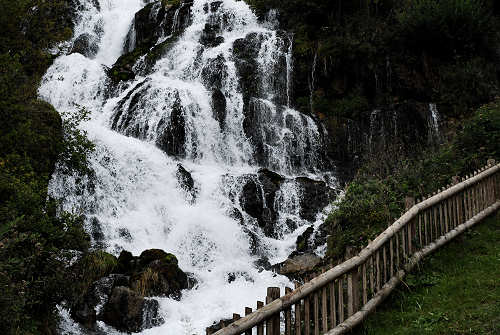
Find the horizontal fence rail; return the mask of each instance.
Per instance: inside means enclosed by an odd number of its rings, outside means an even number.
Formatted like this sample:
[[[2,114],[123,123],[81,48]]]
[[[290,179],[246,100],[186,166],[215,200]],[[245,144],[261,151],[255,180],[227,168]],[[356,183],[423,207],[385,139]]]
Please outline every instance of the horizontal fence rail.
[[[284,296],[280,296],[280,289],[275,287],[268,288],[265,302],[258,301],[255,312],[250,307],[245,308],[245,317],[235,313],[227,326],[222,320],[215,331],[212,327],[207,329],[207,334],[224,335],[248,334],[267,335],[296,335],[343,334],[362,322],[392,291],[409,271],[424,257],[440,247],[464,231],[500,209],[500,164],[495,164],[494,160],[489,160],[488,165],[471,176],[467,176],[460,182],[459,177],[454,178],[454,185],[416,204],[411,199],[407,199],[407,211],[397,220],[355,256],[310,280],[301,286],[297,284],[294,290],[286,287]]]

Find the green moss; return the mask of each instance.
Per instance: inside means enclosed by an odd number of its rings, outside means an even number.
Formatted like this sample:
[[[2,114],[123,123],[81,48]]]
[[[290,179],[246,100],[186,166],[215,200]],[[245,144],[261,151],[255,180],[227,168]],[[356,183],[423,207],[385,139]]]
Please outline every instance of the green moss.
[[[162,0],[162,4],[165,6],[180,6],[181,2],[181,0]]]

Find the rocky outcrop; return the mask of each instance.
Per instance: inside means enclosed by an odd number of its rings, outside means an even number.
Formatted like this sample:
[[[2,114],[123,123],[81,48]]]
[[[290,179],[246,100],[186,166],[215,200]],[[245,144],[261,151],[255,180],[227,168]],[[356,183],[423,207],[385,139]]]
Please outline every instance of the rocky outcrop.
[[[202,79],[205,86],[209,89],[216,90],[216,89],[220,90],[223,86],[223,82],[227,77],[227,68],[226,61],[223,55],[218,55],[216,58],[209,60],[203,68],[201,74]]]
[[[100,260],[75,265],[76,270],[85,273],[89,272],[88,266],[97,266],[104,276],[94,281],[89,285],[82,284],[83,294],[81,298],[76,298],[70,310],[72,318],[86,328],[92,330],[96,330],[96,320],[101,320],[121,331],[134,332],[160,325],[163,321],[158,313],[159,305],[156,300],[144,298],[154,296],[164,296],[180,300],[182,290],[191,288],[197,283],[179,268],[176,257],[159,249],[145,250],[140,256],[134,256],[129,252],[123,250],[117,260],[111,255],[101,252]],[[104,262],[113,264],[104,267]],[[105,260],[113,257],[113,261]],[[83,278],[84,282],[90,280]]]
[[[186,196],[186,200],[192,203],[196,202],[196,198],[199,191],[198,187],[196,185],[191,173],[186,170],[181,164],[178,164],[177,169],[176,176],[178,183],[179,187],[185,192]]]
[[[192,1],[185,0],[181,1],[169,1],[159,0],[148,4],[138,12],[136,14],[133,22],[124,44],[124,53],[107,72],[112,82],[117,83],[121,81],[127,81],[135,78],[134,66],[140,57],[145,56],[144,60],[144,67],[146,71],[150,69],[162,54],[168,50],[179,35],[191,22],[191,13]],[[162,42],[157,44],[161,38],[166,39]]]
[[[79,53],[89,58],[94,58],[98,51],[98,41],[94,37],[87,33],[83,33],[76,38],[73,43],[70,53]]]
[[[274,206],[274,201],[276,193],[279,189],[280,184],[284,181],[283,177],[269,170],[261,169],[255,177],[249,176],[246,183],[243,186],[239,201],[241,207],[247,214],[256,219],[258,224],[263,230],[267,236],[274,236],[274,227],[276,223],[277,216],[277,212]]]
[[[165,296],[180,300],[181,294],[181,290],[188,288],[188,276],[178,266],[178,262],[176,257],[159,249],[152,249],[142,252],[135,264],[131,262],[130,264],[139,265],[131,276],[130,283],[131,288],[143,296]]]
[[[321,263],[321,258],[313,254],[309,253],[307,254],[303,254],[295,255],[291,257],[282,263],[274,266],[275,270],[280,274],[293,278],[301,277],[305,274],[314,270],[316,266]]]
[[[343,182],[352,178],[352,174],[364,161],[374,160],[379,161],[382,166],[384,162],[391,163],[397,157],[405,157],[413,155],[414,153],[427,147],[439,144],[439,137],[433,135],[431,124],[432,117],[429,104],[416,102],[408,102],[383,107],[371,111],[361,112],[357,119],[349,119],[340,117],[324,119],[324,123],[329,133],[328,156],[333,160],[338,162],[338,175]]]
[[[106,304],[102,313],[99,317],[99,319],[121,331],[128,332],[138,332],[146,328],[160,325],[165,321],[158,315],[159,303],[155,300],[147,300],[141,295],[127,287],[119,286],[114,288],[110,297]],[[145,323],[148,327],[144,327]]]
[[[300,200],[300,216],[306,220],[310,221],[314,221],[318,213],[328,205],[334,194],[332,189],[323,181],[319,181],[304,177],[300,177],[295,179],[297,183],[302,190],[302,196]]]
[[[212,93],[211,105],[212,105],[213,116],[219,123],[221,130],[225,129],[225,124],[227,111],[226,110],[227,104],[226,99],[224,95],[220,89],[215,89]]]
[[[297,195],[301,194],[298,200],[298,205],[300,209],[298,216],[303,220],[314,222],[317,214],[333,200],[336,195],[335,190],[331,188],[323,181],[318,181],[303,177],[292,179],[288,179],[274,172],[267,169],[262,169],[255,175],[248,175],[243,177],[244,180],[242,189],[237,200],[242,210],[251,217],[255,219],[257,223],[262,229],[267,237],[276,237],[276,226],[280,209],[276,207],[276,198],[278,193],[285,183],[291,183],[298,189]],[[297,223],[289,220],[286,223],[291,231],[297,228]],[[241,213],[235,212],[234,217],[240,217]]]
[[[182,158],[185,157],[186,132],[185,128],[186,124],[183,107],[178,96],[171,110],[169,121],[164,120],[160,123],[158,128],[164,128],[163,133],[159,137],[156,144],[160,148],[165,151],[168,155]]]

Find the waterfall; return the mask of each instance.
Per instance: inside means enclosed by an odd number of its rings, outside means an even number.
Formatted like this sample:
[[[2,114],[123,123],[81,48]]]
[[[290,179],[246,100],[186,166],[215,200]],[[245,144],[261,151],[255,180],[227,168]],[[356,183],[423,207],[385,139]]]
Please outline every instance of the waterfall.
[[[431,103],[429,106],[428,128],[428,139],[429,143],[435,143],[439,141],[440,139],[440,133],[439,124],[440,118],[438,110],[436,104]]]
[[[181,6],[190,6],[190,21],[183,29],[179,9],[174,12],[173,19],[160,27],[155,48],[171,40],[162,33],[168,28],[176,38],[151,66],[147,66],[145,55],[134,64],[135,78],[127,82],[111,83],[105,72],[123,53],[135,49],[140,34],[134,26],[135,14],[152,2],[139,0],[80,0],[74,39],[85,33],[93,37],[98,49],[94,56],[71,53],[58,57],[43,78],[38,94],[64,115],[82,105],[92,112],[91,120],[82,125],[97,148],[89,159],[93,174],[82,181],[78,176],[68,176],[57,170],[51,178],[49,193],[61,201],[64,209],[86,215],[86,230],[91,234],[94,245],[100,245],[116,255],[125,248],[137,255],[145,249],[159,248],[177,255],[180,268],[193,274],[198,283],[194,289],[185,291],[180,301],[158,297],[163,325],[143,332],[149,334],[202,334],[207,326],[262,299],[268,286],[291,286],[288,279],[257,267],[254,262],[263,258],[273,263],[284,261],[293,250],[296,239],[310,225],[318,226],[323,218],[320,208],[314,217],[306,207],[313,201],[305,196],[310,178],[317,184],[335,186],[335,181],[325,168],[322,130],[312,118],[290,108],[292,66],[291,59],[292,41],[282,37],[271,25],[261,24],[245,2],[233,0],[183,2]],[[264,229],[262,219],[245,208],[244,193],[249,183],[254,183],[264,199],[262,208],[271,213]],[[179,164],[192,175],[197,191],[189,195],[178,183]],[[67,311],[61,310],[63,334],[86,333],[70,320]],[[106,333],[118,333],[99,321],[99,328]],[[228,273],[244,273],[233,281],[227,281]],[[252,251],[251,236],[257,236],[259,247]],[[229,213],[241,213],[242,222]],[[212,31],[217,36],[204,43]]]

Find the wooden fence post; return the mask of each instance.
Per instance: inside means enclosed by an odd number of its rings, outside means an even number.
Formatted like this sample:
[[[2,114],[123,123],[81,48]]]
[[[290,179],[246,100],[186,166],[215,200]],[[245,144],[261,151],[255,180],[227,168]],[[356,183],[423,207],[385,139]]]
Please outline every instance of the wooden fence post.
[[[267,333],[270,335],[280,335],[280,315],[278,312],[278,314],[274,316],[269,320],[268,325],[271,325],[271,331]],[[266,303],[269,303],[275,300],[280,298],[280,288],[278,287],[268,287],[267,290],[267,294]]]
[[[301,333],[301,304],[300,300],[295,304],[294,308],[295,312],[295,335],[301,335],[302,331]],[[300,286],[298,282],[295,282],[295,289],[299,288]]]
[[[251,314],[252,312],[252,308],[248,307],[245,307],[245,316],[247,316]],[[245,335],[252,335],[252,329],[250,329],[245,332]]]
[[[257,335],[264,335],[264,323],[260,323],[257,327]],[[264,302],[260,301],[257,301],[257,309],[261,309],[264,305]]]

